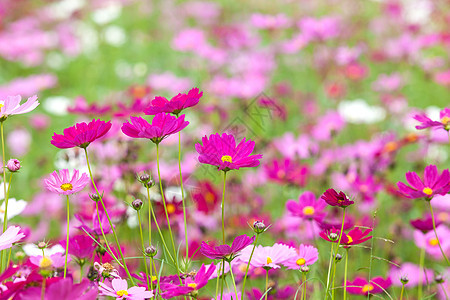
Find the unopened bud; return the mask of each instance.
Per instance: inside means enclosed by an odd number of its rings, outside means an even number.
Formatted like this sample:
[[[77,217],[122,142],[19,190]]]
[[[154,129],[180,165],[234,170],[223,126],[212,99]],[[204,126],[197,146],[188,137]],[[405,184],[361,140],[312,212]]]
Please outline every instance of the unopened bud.
[[[259,234],[265,231],[266,229],[266,225],[262,222],[264,221],[255,221],[253,224],[253,228],[255,232],[255,233]]]
[[[37,245],[38,248],[40,249],[44,249],[48,247],[47,243],[43,242],[39,242]]]
[[[132,207],[137,211],[139,211],[141,208],[143,204],[143,201],[139,199],[135,199],[132,203]]]
[[[19,251],[15,253],[15,258],[20,261],[24,259],[26,255],[24,252],[20,251]]]
[[[435,281],[439,284],[444,282],[444,279],[442,275],[441,274],[437,274],[439,275],[437,275],[436,274]]]
[[[300,271],[303,273],[307,273],[311,270],[310,269],[308,266],[304,266],[300,268]]]
[[[16,172],[21,169],[20,161],[16,159],[10,159],[7,163],[7,167],[10,172]]]
[[[337,255],[336,253],[335,260],[337,262],[341,261],[343,257],[342,256],[342,255],[338,253]]]
[[[405,285],[406,284],[409,282],[409,278],[405,275],[400,278],[401,283]]]
[[[96,202],[100,201],[100,197],[96,194],[90,194],[89,196],[92,200]]]
[[[146,248],[145,249],[145,255],[149,256],[150,257],[154,257],[157,253],[157,248],[151,245]]]
[[[335,241],[338,239],[338,235],[335,233],[330,233],[328,236],[330,240]]]

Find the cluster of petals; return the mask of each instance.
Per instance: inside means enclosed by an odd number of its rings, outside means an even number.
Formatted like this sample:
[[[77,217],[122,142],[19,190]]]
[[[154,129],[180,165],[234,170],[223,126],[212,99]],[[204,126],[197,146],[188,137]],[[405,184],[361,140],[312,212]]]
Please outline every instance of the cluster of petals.
[[[227,245],[222,245],[213,247],[204,242],[201,243],[200,252],[205,256],[212,259],[225,259],[230,261],[236,257],[241,250],[253,243],[255,236],[251,237],[251,238],[246,235],[237,236],[233,241],[231,246]]]
[[[367,296],[370,291],[370,294],[378,294],[382,293],[392,285],[391,279],[389,278],[385,279],[381,277],[376,277],[368,281],[364,278],[360,277],[356,277],[353,281],[347,281],[347,291],[351,294],[359,295],[363,295]]]
[[[354,204],[354,201],[350,200],[345,194],[345,193],[341,191],[338,194],[337,191],[333,189],[327,189],[321,197],[325,202],[332,206],[336,206],[340,207],[345,208],[350,205]]]
[[[9,96],[4,99],[0,100],[0,116],[3,120],[11,115],[15,115],[27,113],[35,109],[39,104],[38,100],[36,95],[29,97],[25,103],[21,104],[20,103],[22,99],[20,95],[16,95],[14,96]]]
[[[326,206],[326,204],[322,198],[318,199],[317,200],[313,192],[307,191],[300,195],[298,201],[292,200],[288,200],[286,204],[287,209],[293,216],[297,216],[304,219],[311,220],[313,219],[319,222],[322,221],[326,214],[323,210]]]
[[[90,143],[102,137],[110,130],[112,125],[110,121],[106,122],[99,120],[93,119],[91,122],[87,123],[84,122],[78,123],[71,127],[64,129],[63,134],[56,134],[55,132],[52,138],[51,144],[58,148],[63,149],[71,148],[76,147],[86,148]]]
[[[443,195],[447,194],[450,190],[450,173],[448,169],[443,170],[440,175],[437,168],[435,165],[430,165],[425,168],[424,173],[423,180],[414,172],[406,172],[406,179],[410,186],[409,186],[402,182],[398,182],[397,185],[401,194],[406,197],[412,199],[423,198],[430,199],[436,195]]]
[[[48,178],[44,179],[44,184],[47,189],[52,192],[63,195],[69,195],[80,191],[88,184],[90,180],[89,176],[85,173],[82,173],[79,177],[79,170],[74,170],[71,177],[69,169],[63,169],[58,172],[54,171]]]
[[[372,228],[368,228],[363,231],[360,227],[355,227],[347,233],[343,232],[341,239],[340,244],[346,247],[354,245],[360,244],[372,238],[372,236],[367,236],[372,232]],[[334,243],[338,243],[338,239],[330,239],[330,234],[335,233],[338,237],[340,234],[340,230],[332,228],[334,229],[323,231],[319,234],[321,238]]]
[[[429,128],[440,129],[438,128],[444,129],[448,131],[450,130],[450,108],[444,108],[444,109],[440,111],[440,121],[434,121],[430,119],[427,115],[423,113],[415,115],[413,118],[421,123],[421,124],[416,126],[416,129],[424,129]]]
[[[187,93],[180,93],[169,100],[164,97],[158,96],[153,99],[150,106],[145,109],[145,114],[150,115],[155,115],[159,113],[169,113],[177,115],[183,110],[190,107],[195,106],[199,101],[203,94],[198,88],[193,88]]]
[[[144,300],[153,297],[153,292],[147,290],[143,287],[139,287],[135,286],[128,289],[128,284],[126,280],[116,278],[112,280],[110,284],[102,282],[99,283],[99,290],[101,295],[108,296],[121,299],[140,300]]]

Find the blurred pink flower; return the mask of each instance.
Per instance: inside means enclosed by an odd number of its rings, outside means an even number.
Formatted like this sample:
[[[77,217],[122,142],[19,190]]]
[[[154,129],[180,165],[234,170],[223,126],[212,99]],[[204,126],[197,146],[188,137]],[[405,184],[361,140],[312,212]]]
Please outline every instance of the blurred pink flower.
[[[9,226],[7,230],[0,235],[0,250],[11,248],[13,244],[21,240],[21,239],[26,236],[22,233],[20,233],[21,228],[17,226]]]
[[[0,105],[1,109],[0,112],[1,116],[0,117],[2,120],[6,118],[11,115],[15,115],[27,113],[35,109],[39,104],[38,100],[36,95],[28,98],[26,102],[21,104],[20,103],[22,99],[20,95],[14,96],[9,96],[0,100]]]

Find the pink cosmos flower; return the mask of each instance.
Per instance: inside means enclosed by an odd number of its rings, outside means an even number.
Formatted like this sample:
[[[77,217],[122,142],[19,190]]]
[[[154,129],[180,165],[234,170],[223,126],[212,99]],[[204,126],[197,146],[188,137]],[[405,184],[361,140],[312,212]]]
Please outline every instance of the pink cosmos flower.
[[[431,128],[439,129],[440,128],[444,129],[448,131],[450,130],[450,108],[444,108],[444,109],[440,111],[440,121],[434,121],[429,118],[423,113],[413,116],[413,118],[421,123],[421,124],[415,127],[420,130],[420,129]]]
[[[46,269],[51,267],[58,268],[64,267],[65,263],[65,257],[64,253],[59,253],[59,252],[48,256],[47,255],[43,256],[41,255],[35,256],[31,256],[30,258],[30,262],[38,267]],[[69,256],[68,261],[68,262],[71,260]]]
[[[71,177],[68,169],[64,169],[59,171],[59,175],[57,171],[55,171],[51,174],[49,178],[44,179],[44,184],[49,191],[60,194],[65,195],[69,195],[80,191],[89,183],[90,179],[88,175],[84,173],[79,176],[79,171],[75,169]]]
[[[284,244],[275,243],[273,246],[264,247],[260,245],[256,247],[252,258],[250,264],[254,267],[259,268],[257,267],[271,268],[275,269],[279,268],[294,257],[297,257],[298,255],[294,248],[288,246]],[[241,253],[239,260],[245,263],[249,263],[249,257],[250,257],[253,246],[247,246]]]
[[[251,16],[251,21],[252,23],[256,28],[273,30],[274,29],[281,28],[285,28],[289,26],[290,22],[288,18],[284,14],[270,15],[256,13]]]
[[[152,298],[154,296],[152,291],[148,291],[143,287],[137,287],[135,286],[128,289],[128,285],[126,280],[118,279],[114,279],[111,281],[111,285],[101,282],[99,284],[99,290],[101,295],[103,295],[121,299],[140,300],[144,300],[148,298]]]
[[[180,131],[186,127],[190,123],[184,120],[185,115],[181,115],[180,117],[172,116],[167,113],[157,113],[153,119],[151,124],[147,121],[141,117],[131,117],[131,123],[127,122],[123,124],[121,129],[124,134],[133,138],[145,138],[149,139],[156,144],[159,144],[162,140],[171,135]]]
[[[21,228],[17,226],[10,226],[4,233],[0,235],[0,250],[11,248],[13,244],[17,242],[26,236],[22,233],[20,233]]]
[[[229,261],[233,260],[237,256],[240,251],[249,245],[252,244],[255,239],[255,236],[251,237],[251,238],[246,235],[240,235],[233,240],[231,247],[227,245],[222,245],[213,247],[204,242],[203,241],[201,245],[200,252],[205,256],[212,259],[225,259]]]
[[[97,245],[92,239],[92,238],[86,235],[78,235],[70,237],[69,242],[69,249],[68,253],[74,256],[79,259],[87,258],[88,259],[92,257],[93,253],[97,247]],[[61,241],[60,243],[65,249],[66,243],[66,241]]]
[[[299,269],[304,266],[309,266],[315,263],[318,259],[319,254],[318,250],[314,246],[301,244],[299,247],[298,251],[298,255],[292,257],[283,264],[289,269]]]
[[[372,236],[368,236],[372,230],[372,228],[367,229],[363,231],[358,227],[355,227],[355,228],[351,230],[347,233],[343,232],[341,240],[341,245],[344,245],[344,248],[348,248],[350,246],[360,244],[372,238]],[[338,237],[340,234],[340,230],[336,229],[332,229],[330,230],[326,230],[319,233],[320,237],[326,240],[334,243],[338,243],[338,240],[331,240],[329,237],[330,233],[335,233]]]
[[[401,194],[406,197],[411,199],[424,198],[430,199],[436,195],[443,195],[447,194],[450,190],[450,173],[448,169],[443,170],[442,174],[439,175],[437,167],[434,165],[430,165],[425,168],[424,173],[424,181],[414,172],[406,172],[406,179],[411,186],[408,186],[402,182],[398,182],[397,185]]]
[[[286,204],[286,208],[292,215],[302,217],[300,218],[311,220],[313,219],[318,221],[318,222],[322,221],[326,214],[323,210],[327,205],[321,198],[317,200],[313,192],[307,191],[300,195],[298,201],[293,200],[289,200]]]
[[[416,244],[419,248],[425,249],[426,253],[427,253],[437,259],[442,259],[442,253],[439,247],[439,243],[440,241],[442,249],[447,256],[450,252],[450,231],[446,225],[441,225],[436,228],[436,232],[439,239],[439,241],[436,237],[434,231],[430,231],[425,234],[418,230],[414,231],[414,240]]]
[[[198,160],[202,163],[217,166],[219,170],[227,171],[232,170],[237,170],[243,167],[255,167],[260,164],[259,160],[263,156],[260,154],[254,155],[250,155],[254,148],[255,144],[253,141],[244,139],[236,146],[235,136],[224,133],[220,135],[217,133],[209,136],[209,138],[205,136],[202,140],[203,145],[199,143],[194,146],[199,154]]]
[[[102,137],[110,130],[112,125],[110,121],[106,122],[99,120],[94,119],[88,123],[81,122],[71,127],[64,129],[63,135],[54,133],[52,139],[51,144],[57,147],[57,148],[64,149],[76,147],[85,148],[92,142]]]
[[[420,276],[421,270],[420,266],[412,263],[407,262],[402,264],[400,268],[394,267],[390,270],[389,276],[394,286],[402,286],[401,278],[405,276],[408,280],[404,287],[411,288],[417,286],[421,281],[421,284],[425,285],[433,280],[434,274],[433,269],[424,269],[422,276]]]
[[[370,283],[365,279],[361,277],[356,277],[353,282],[347,280],[347,291],[351,294],[359,295],[363,295],[367,296],[369,294],[367,293],[374,294],[384,293],[383,289],[385,290],[389,288],[392,284],[390,278],[385,279],[381,277],[376,277],[371,280]]]
[[[284,183],[293,184],[299,186],[305,186],[309,170],[307,166],[299,164],[288,158],[287,158],[283,160],[273,160],[272,162],[265,165],[264,168],[269,179],[270,179],[276,182],[284,184]]]
[[[158,96],[153,99],[150,106],[145,110],[145,114],[150,115],[155,115],[162,112],[169,113],[177,115],[186,108],[194,106],[198,104],[199,100],[202,96],[204,92],[200,92],[198,88],[193,88],[186,94],[180,93],[174,97],[170,100],[168,100],[164,97]]]
[[[26,102],[22,104],[20,104],[22,98],[19,94],[15,96],[9,96],[5,98],[7,99],[0,100],[0,120],[5,120],[8,116],[13,115],[23,114],[31,111],[35,109],[39,104],[37,100],[37,95],[28,98]]]

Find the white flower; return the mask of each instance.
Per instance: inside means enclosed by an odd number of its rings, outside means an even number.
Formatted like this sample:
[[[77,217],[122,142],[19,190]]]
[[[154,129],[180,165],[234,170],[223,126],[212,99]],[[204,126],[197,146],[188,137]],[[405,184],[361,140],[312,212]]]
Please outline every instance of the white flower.
[[[18,215],[21,214],[27,205],[27,202],[23,200],[17,200],[14,198],[9,198],[8,201],[8,212],[7,216],[8,220],[9,220]],[[2,204],[0,207],[0,221],[3,222],[6,205],[5,201],[4,200]]]
[[[42,250],[37,247],[37,245],[31,243],[29,244],[25,244],[22,248],[26,255],[29,256],[42,256]],[[47,248],[44,250],[46,256],[50,256],[57,253],[61,253],[63,254],[65,253],[65,249],[60,245],[56,244],[52,247]]]
[[[385,119],[386,115],[384,108],[377,106],[371,106],[367,104],[364,100],[361,99],[351,100],[344,101],[339,104],[338,111],[341,116],[349,123],[360,124],[370,124],[375,123],[381,121]]]
[[[61,96],[55,96],[53,97],[48,97],[43,104],[44,110],[51,114],[59,116],[62,116],[67,115],[68,111],[67,111],[69,106],[71,105],[71,101],[69,98]]]

